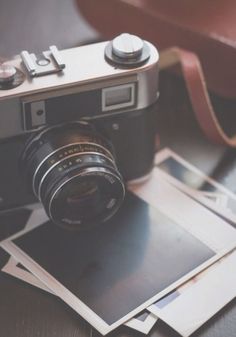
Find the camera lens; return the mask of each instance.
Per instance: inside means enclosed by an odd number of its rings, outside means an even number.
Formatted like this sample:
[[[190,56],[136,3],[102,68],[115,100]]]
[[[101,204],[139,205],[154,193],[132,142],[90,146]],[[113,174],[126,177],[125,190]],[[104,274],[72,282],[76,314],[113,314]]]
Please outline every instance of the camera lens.
[[[20,168],[25,176],[28,183],[36,196],[42,203],[48,215],[55,223],[67,228],[78,229],[86,228],[100,223],[111,217],[119,208],[123,200],[125,192],[124,184],[115,162],[113,150],[109,142],[96,132],[93,126],[86,123],[78,122],[74,122],[43,129],[33,135],[26,145],[20,161]]]

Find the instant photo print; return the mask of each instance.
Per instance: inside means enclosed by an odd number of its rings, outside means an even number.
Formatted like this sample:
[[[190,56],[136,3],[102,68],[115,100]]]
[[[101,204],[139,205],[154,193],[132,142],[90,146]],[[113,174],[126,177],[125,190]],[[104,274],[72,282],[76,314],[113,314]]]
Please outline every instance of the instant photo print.
[[[2,271],[19,279],[28,283],[45,291],[51,292],[51,290],[47,287],[36,277],[25,268],[12,257],[10,257],[7,263],[2,269]],[[142,333],[148,334],[157,321],[157,311],[155,315],[146,308],[144,311],[138,314],[133,318],[132,318],[124,324],[129,327]],[[151,310],[162,310],[176,298],[181,295],[184,291],[190,287],[195,283],[197,279],[204,277],[204,275],[208,274],[210,270],[214,268],[218,264],[217,260],[212,267],[207,268],[207,270],[200,273],[199,276],[195,277],[179,287],[159,300],[151,306]],[[212,192],[211,192],[201,192],[203,196],[204,196],[215,202],[216,205],[225,205],[226,197],[227,196]],[[205,281],[203,290],[206,295],[206,298],[208,298],[206,289],[211,285],[206,283]],[[178,310],[183,313],[186,309],[189,313],[189,308],[181,306]],[[225,297],[219,297],[220,303],[225,303]],[[195,294],[191,293],[193,306],[195,301]],[[225,293],[223,286],[221,293]],[[224,258],[219,260],[220,264]],[[163,321],[163,314],[162,319]]]
[[[33,204],[27,206],[0,212],[0,243],[10,237],[12,237],[15,235],[19,235],[19,233],[23,233],[28,230],[38,226],[42,221],[46,221],[48,218],[45,212],[39,204]]]
[[[150,311],[169,325],[181,335],[185,337],[189,336],[213,316],[227,304],[236,297],[236,249],[218,261],[212,266],[198,275],[184,285],[178,288],[173,294],[173,298],[164,306],[160,306],[158,302],[149,307]]]
[[[144,334],[148,334],[159,318],[160,318],[183,336],[188,336],[191,334],[234,298],[236,294],[234,275],[236,275],[236,250],[233,250],[232,252],[223,257],[205,270],[182,285],[172,292],[156,302],[148,308],[125,323],[125,325]],[[7,263],[2,269],[4,272],[43,290],[51,292],[47,287],[25,268],[13,258],[11,256]],[[208,304],[206,312],[206,302]]]
[[[39,226],[3,243],[2,247],[47,286],[54,293],[62,299],[103,334],[107,333],[130,319],[207,267],[224,255],[236,245],[236,238],[234,230],[227,224],[203,207],[158,177],[154,175],[148,182],[153,186],[153,190],[145,184],[129,193],[120,212],[104,225],[91,231],[77,233],[63,230],[49,222],[44,222]],[[178,203],[173,205],[172,198],[179,201],[189,209],[190,213],[182,211],[180,216]],[[196,228],[196,216],[191,212],[198,206],[199,220]],[[211,222],[214,222],[216,234],[212,240]]]
[[[36,277],[23,266],[12,257],[9,257],[8,261],[2,269],[2,271],[18,279],[27,283],[28,284],[50,293],[55,294]],[[157,317],[148,310],[146,308],[144,311],[138,314],[133,318],[132,318],[124,324],[129,327],[145,334],[148,334],[151,329],[157,321]],[[160,300],[161,303],[164,300]]]
[[[236,223],[236,195],[231,191],[222,185],[206,175],[201,171],[168,148],[166,148],[156,154],[155,159],[155,167],[159,172],[163,178],[167,180],[177,188],[202,203],[224,219],[230,222],[234,227]],[[218,200],[217,204],[213,201],[217,195]]]

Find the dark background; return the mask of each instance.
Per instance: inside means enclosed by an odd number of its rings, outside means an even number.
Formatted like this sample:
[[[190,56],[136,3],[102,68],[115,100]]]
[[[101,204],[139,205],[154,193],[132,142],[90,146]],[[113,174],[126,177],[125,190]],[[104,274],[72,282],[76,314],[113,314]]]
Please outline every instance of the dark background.
[[[43,0],[39,1],[33,0],[0,0],[0,56],[7,58],[19,53],[23,49],[36,53],[47,49],[49,45],[56,44],[58,48],[66,48],[96,41],[101,39],[98,33],[89,26],[80,15],[72,0]],[[184,85],[180,79],[162,73],[161,78],[161,100],[158,124],[161,142],[161,146],[169,146],[182,156],[225,185],[233,187],[236,191],[235,151],[227,149],[209,143],[199,129],[188,101]],[[53,337],[93,337],[99,335],[71,309],[57,298],[0,273],[0,337],[32,337],[36,336]],[[236,337],[236,301],[234,300],[193,335],[195,337]],[[175,337],[179,335],[160,320],[149,335],[153,337]],[[136,337],[142,335],[127,328],[122,327],[110,335],[114,337]],[[215,108],[221,111],[223,120],[227,120],[229,115],[224,114],[229,107],[229,103],[214,97]],[[7,255],[0,251],[0,264],[1,266],[7,261]],[[235,116],[231,117],[231,125],[236,125]],[[12,231],[4,226],[0,231]],[[169,92],[168,100],[164,100],[166,92]]]
[[[89,42],[94,41],[98,38],[98,34],[83,18],[78,11],[73,0],[43,0],[39,1],[33,0],[23,0],[19,1],[11,0],[0,0],[0,30],[1,34],[0,43],[0,56],[5,57],[10,57],[25,49],[29,51],[38,53],[42,51],[47,50],[49,45],[55,44],[59,48],[68,48]]]

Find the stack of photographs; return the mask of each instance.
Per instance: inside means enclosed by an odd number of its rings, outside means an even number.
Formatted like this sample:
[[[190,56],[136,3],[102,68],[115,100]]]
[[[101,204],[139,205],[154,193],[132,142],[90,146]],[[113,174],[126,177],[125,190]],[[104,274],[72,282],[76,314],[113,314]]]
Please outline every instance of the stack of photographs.
[[[2,270],[7,273],[34,286],[58,296],[103,335],[108,333],[123,324],[141,332],[147,334],[159,318],[164,321],[184,336],[189,336],[226,304],[236,296],[236,271],[236,231],[231,225],[235,223],[236,215],[236,196],[226,189],[209,178],[169,150],[165,149],[156,155],[154,168],[150,179],[142,184],[130,185],[123,205],[118,213],[104,224],[88,231],[78,233],[64,230],[50,222],[41,207],[30,207],[24,229],[1,242],[1,246],[9,255],[9,260]]]

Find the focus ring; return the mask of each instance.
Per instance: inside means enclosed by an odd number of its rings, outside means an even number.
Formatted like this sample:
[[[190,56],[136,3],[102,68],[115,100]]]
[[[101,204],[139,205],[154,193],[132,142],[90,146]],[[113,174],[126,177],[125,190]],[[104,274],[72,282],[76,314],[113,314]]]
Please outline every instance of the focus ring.
[[[61,180],[67,175],[71,172],[84,169],[90,167],[96,166],[97,167],[104,167],[112,170],[116,170],[115,163],[112,163],[111,160],[97,153],[98,154],[90,153],[85,154],[78,154],[72,157],[66,158],[62,161],[55,165],[52,170],[46,172],[46,173],[41,179],[38,186],[36,187],[37,195],[40,201],[42,201],[45,189],[45,186],[49,185],[52,186],[56,184],[58,180]]]
[[[58,149],[47,155],[44,159],[29,163],[31,170],[29,171],[33,172],[32,181],[32,186],[34,194],[38,196],[37,188],[38,182],[45,173],[57,164],[63,160],[73,155],[74,155],[92,152],[100,153],[109,158],[113,158],[110,152],[100,145],[94,144],[90,144],[88,149],[88,143],[75,143],[73,144],[69,144],[62,147]]]
[[[115,213],[122,203],[125,193],[125,189],[122,177],[118,170],[115,159],[112,145],[101,135],[96,132],[94,127],[77,122],[71,122],[71,123],[55,126],[51,128],[42,129],[29,140],[21,157],[20,167],[30,187],[36,196],[42,203],[49,217],[56,223],[63,226],[86,228],[89,224],[102,222]]]

